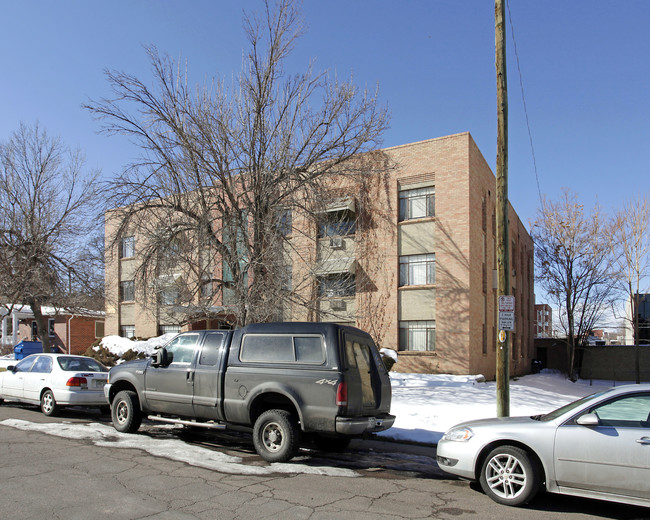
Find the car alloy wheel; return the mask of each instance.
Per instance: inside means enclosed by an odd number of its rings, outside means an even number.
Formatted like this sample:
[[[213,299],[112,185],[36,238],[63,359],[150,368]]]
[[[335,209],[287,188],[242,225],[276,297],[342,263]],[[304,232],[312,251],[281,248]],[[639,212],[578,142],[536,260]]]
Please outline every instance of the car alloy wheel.
[[[501,446],[491,451],[485,459],[481,469],[480,482],[485,493],[498,503],[515,506],[526,503],[535,496],[540,486],[539,470],[536,461],[523,449],[513,446]]]
[[[46,390],[41,397],[41,410],[43,414],[47,416],[51,416],[55,415],[58,411],[58,405],[57,405],[53,394],[51,390]]]

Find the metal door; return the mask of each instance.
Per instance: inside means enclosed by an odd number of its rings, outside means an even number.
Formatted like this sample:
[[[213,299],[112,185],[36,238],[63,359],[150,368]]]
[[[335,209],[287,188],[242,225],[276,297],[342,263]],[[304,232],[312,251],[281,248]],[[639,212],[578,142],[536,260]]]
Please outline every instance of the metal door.
[[[172,360],[169,366],[153,367],[150,363],[146,370],[145,377],[145,396],[153,412],[183,415],[191,415],[194,383],[194,364],[200,337],[200,333],[185,333],[177,336],[165,347]]]
[[[25,398],[37,401],[40,400],[40,393],[42,389],[50,384],[50,374],[52,370],[52,365],[53,359],[48,356],[38,356],[31,369],[31,371],[24,374],[24,394]]]
[[[555,448],[556,480],[560,486],[645,498],[650,498],[650,416],[650,394],[633,394],[594,407],[588,412],[596,414],[599,420],[599,426],[581,426],[572,421],[557,430]]]
[[[2,395],[6,397],[24,398],[24,379],[26,374],[28,373],[35,361],[37,356],[29,356],[16,365],[13,371],[8,371],[3,374],[3,380]]]
[[[194,378],[194,387],[193,400],[194,410],[197,417],[215,419],[220,419],[220,411],[217,407],[219,397],[218,393],[219,389],[218,382],[219,380],[223,343],[227,333],[219,332],[206,333],[201,350],[195,367]]]

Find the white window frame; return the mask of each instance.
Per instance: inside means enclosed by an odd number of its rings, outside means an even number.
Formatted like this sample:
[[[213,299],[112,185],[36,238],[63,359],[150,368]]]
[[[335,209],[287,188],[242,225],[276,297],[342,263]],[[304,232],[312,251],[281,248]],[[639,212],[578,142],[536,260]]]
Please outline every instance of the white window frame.
[[[168,334],[173,333],[180,333],[181,329],[180,325],[170,324],[163,324],[159,325],[159,331],[160,335]]]
[[[430,285],[435,284],[436,272],[435,257],[435,253],[428,253],[430,254],[401,256],[399,259],[399,287],[407,286]]]
[[[135,255],[135,236],[129,236],[127,237],[123,237],[120,242],[120,258],[133,258]]]
[[[433,319],[426,321],[399,321],[399,351],[413,351],[417,352],[436,351],[436,323]]]
[[[119,289],[119,298],[120,302],[131,302],[135,301],[135,284],[134,280],[124,280],[120,282]],[[129,292],[125,289],[130,286],[131,290]]]
[[[121,337],[130,338],[128,339],[135,337],[135,325],[121,325],[120,328],[120,335]],[[130,334],[128,333],[131,332]]]
[[[103,338],[105,334],[105,322],[103,321],[95,321],[95,338]],[[98,328],[100,328],[101,326],[101,336],[99,333]]]
[[[435,216],[435,186],[406,190],[399,191],[399,221],[403,221],[431,217]]]

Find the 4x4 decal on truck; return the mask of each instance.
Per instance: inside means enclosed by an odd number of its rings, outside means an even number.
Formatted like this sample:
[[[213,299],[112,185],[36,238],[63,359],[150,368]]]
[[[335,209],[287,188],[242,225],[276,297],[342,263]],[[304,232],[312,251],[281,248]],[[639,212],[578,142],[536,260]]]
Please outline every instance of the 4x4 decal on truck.
[[[320,385],[327,384],[333,386],[335,386],[338,382],[337,380],[321,379],[315,382],[315,383]]]

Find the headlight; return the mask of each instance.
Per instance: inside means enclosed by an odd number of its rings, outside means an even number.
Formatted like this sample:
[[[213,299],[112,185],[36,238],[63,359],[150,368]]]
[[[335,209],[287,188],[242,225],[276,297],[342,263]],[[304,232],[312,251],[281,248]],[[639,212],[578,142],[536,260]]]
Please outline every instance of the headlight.
[[[473,437],[474,433],[470,428],[465,427],[463,428],[453,428],[445,433],[441,439],[449,441],[463,442],[467,441]]]

